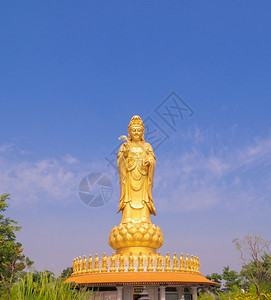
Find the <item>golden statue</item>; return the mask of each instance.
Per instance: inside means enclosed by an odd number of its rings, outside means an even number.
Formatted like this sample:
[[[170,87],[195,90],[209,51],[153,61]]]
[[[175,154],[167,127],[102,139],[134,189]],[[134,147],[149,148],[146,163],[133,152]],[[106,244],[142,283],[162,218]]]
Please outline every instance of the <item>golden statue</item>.
[[[87,260],[85,255],[84,254],[83,267],[83,273],[87,273]]]
[[[77,256],[75,260],[75,265],[76,273],[79,273],[80,270],[79,265],[79,260]]]
[[[173,272],[177,272],[178,270],[178,260],[176,252],[175,251],[173,258]]]
[[[186,267],[185,265],[186,271],[186,272],[190,272],[190,267],[189,254],[186,255],[186,261],[185,259],[186,263]]]
[[[119,207],[118,212],[122,211],[122,217],[120,225],[112,229],[109,240],[109,245],[118,253],[122,252],[127,259],[131,250],[137,256],[141,251],[144,257],[148,257],[149,251],[156,255],[156,249],[160,248],[163,244],[163,234],[159,227],[151,223],[150,214],[156,215],[153,200],[152,193],[154,173],[156,162],[155,156],[151,145],[144,140],[144,132],[145,128],[142,119],[135,114],[130,121],[128,128],[128,138],[124,135],[120,137],[124,142],[120,147],[117,159],[117,163],[119,171],[120,194]]]
[[[92,273],[92,258],[91,254],[89,254],[88,265],[88,273]]]
[[[134,272],[135,268],[134,267],[134,259],[133,254],[134,253],[130,252],[129,261],[129,266],[128,271],[130,272]]]
[[[198,257],[194,256],[194,269],[193,270],[196,274],[198,271],[197,267],[198,269],[198,263],[197,258]]]
[[[107,272],[107,258],[105,253],[104,252],[102,259],[102,268],[101,272],[103,273]]]
[[[143,272],[144,270],[143,263],[143,259],[142,252],[140,252],[138,258],[138,267],[137,271],[139,272]]]
[[[196,272],[199,273],[201,272],[199,270],[200,266],[199,257],[196,257]]]
[[[115,259],[115,255],[113,251],[112,254],[110,261],[110,267],[109,271],[112,272],[116,272]]]
[[[79,272],[82,273],[83,268],[82,263],[82,259],[80,255],[79,258]]]
[[[185,271],[184,264],[184,260],[183,253],[181,253],[180,262],[180,272],[184,272]]]
[[[98,253],[95,253],[94,264],[94,273],[99,273],[99,258],[97,254]]]
[[[124,272],[125,271],[124,264],[124,257],[122,251],[119,258],[119,272]]]
[[[139,116],[134,116],[131,120],[128,129],[128,139],[124,136],[120,137],[127,140],[120,148],[118,156],[117,163],[119,169],[120,185],[121,192],[120,193],[119,211],[123,211],[121,223],[128,223],[132,221],[138,221],[151,223],[150,214],[155,214],[155,208],[153,204],[152,193],[153,180],[155,165],[155,157],[151,145],[144,141],[144,126],[142,120]]]
[[[171,271],[170,264],[171,261],[170,260],[169,252],[167,252],[166,259],[166,265],[165,270],[166,272],[170,272]]]
[[[191,272],[194,272],[195,263],[194,258],[193,254],[192,256],[191,254],[190,263],[190,268]]]
[[[152,254],[150,251],[148,259],[148,264],[147,271],[151,272],[154,271],[153,265],[153,261]]]
[[[162,272],[163,271],[162,264],[162,258],[160,250],[158,253],[157,260],[157,266],[156,271],[158,272]]]
[[[72,267],[73,271],[74,274],[76,271],[75,266],[76,262],[75,264],[75,259],[73,259]]]

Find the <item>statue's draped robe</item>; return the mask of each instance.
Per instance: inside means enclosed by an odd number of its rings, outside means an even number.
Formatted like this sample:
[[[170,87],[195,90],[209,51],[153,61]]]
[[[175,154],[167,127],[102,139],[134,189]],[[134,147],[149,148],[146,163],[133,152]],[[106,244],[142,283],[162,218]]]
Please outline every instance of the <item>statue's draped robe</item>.
[[[156,215],[155,208],[153,204],[152,193],[154,171],[156,163],[155,160],[155,156],[151,145],[143,141],[142,144],[135,147],[128,141],[130,149],[127,157],[125,157],[124,152],[125,144],[121,145],[118,155],[117,163],[119,171],[120,185],[120,194],[119,211],[123,211],[121,223],[138,222],[146,222],[150,223],[150,214]],[[144,164],[147,159],[151,163],[147,166]]]

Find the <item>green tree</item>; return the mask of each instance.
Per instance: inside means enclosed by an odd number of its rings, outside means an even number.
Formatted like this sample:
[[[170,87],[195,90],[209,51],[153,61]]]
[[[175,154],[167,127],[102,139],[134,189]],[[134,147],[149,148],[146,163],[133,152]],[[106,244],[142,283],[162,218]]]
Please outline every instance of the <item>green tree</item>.
[[[269,250],[270,241],[266,241],[260,236],[254,234],[252,235],[247,235],[242,239],[234,239],[233,241],[235,244],[237,249],[240,253],[240,256],[243,263],[241,274],[251,283],[255,286],[258,298],[259,298],[264,288],[270,289],[271,269],[271,256]]]
[[[52,278],[53,280],[55,277],[54,273],[48,270],[43,271],[43,272],[35,270],[33,273],[33,282],[35,282],[39,283],[43,280],[42,279],[46,278],[47,282],[48,281]]]
[[[8,295],[8,299],[10,299],[10,292],[13,284],[16,280],[20,272],[27,266],[31,266],[33,263],[29,258],[22,254],[23,249],[21,247],[23,246],[18,242],[16,242],[16,237],[15,232],[19,231],[22,227],[16,226],[17,222],[7,217],[0,213],[0,279],[1,277],[0,286],[0,296],[6,291]],[[1,213],[5,212],[8,206],[6,202],[9,198],[9,194],[3,194],[0,198],[0,211]]]
[[[217,283],[218,284],[214,287],[211,287],[210,290],[212,292],[216,292],[220,291],[222,278],[222,275],[217,273],[212,273],[211,275],[207,275],[206,278]]]
[[[261,268],[266,271],[263,273],[262,284],[263,289],[269,292],[270,294],[271,290],[271,255],[269,255],[265,252],[261,257]],[[250,262],[248,265],[242,266],[242,268],[240,274],[242,276],[243,280],[243,284],[246,290],[248,288],[250,283],[253,282],[253,278],[257,276],[257,269],[254,263]],[[251,271],[253,275],[253,276],[252,278]]]
[[[72,267],[68,267],[64,269],[63,270],[61,274],[61,278],[63,279],[67,279],[73,272],[73,271]]]
[[[224,267],[223,270],[222,277],[224,281],[225,279],[225,286],[230,292],[234,291],[234,286],[238,286],[236,287],[240,288],[241,279],[239,273],[233,270],[230,271],[228,266]]]

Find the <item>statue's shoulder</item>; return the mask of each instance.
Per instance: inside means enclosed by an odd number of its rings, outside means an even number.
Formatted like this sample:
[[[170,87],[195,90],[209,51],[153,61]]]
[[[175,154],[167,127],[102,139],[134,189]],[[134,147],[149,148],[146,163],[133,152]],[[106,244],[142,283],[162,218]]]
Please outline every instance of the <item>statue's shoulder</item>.
[[[145,142],[144,144],[145,148],[151,151],[153,151],[152,147],[149,143]]]

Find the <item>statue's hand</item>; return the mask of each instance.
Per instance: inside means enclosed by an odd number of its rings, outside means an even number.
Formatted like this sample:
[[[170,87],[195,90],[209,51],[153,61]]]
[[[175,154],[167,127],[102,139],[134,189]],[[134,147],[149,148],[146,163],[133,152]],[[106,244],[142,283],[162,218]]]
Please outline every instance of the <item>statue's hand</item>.
[[[143,166],[149,166],[150,165],[150,161],[148,160],[144,160],[143,162]]]

